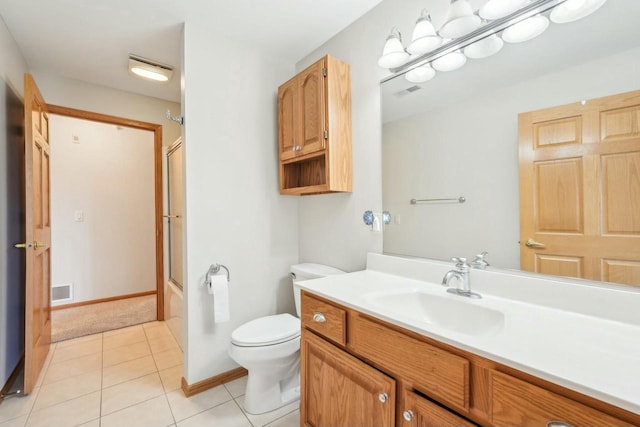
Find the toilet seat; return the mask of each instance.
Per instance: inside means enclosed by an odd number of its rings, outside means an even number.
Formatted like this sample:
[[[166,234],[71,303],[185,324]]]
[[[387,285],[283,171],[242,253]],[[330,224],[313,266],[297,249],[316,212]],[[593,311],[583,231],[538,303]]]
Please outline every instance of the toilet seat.
[[[296,339],[300,336],[300,320],[292,315],[287,313],[277,315],[267,316],[253,320],[239,327],[231,333],[231,340],[234,345],[244,347],[255,347],[273,345]]]

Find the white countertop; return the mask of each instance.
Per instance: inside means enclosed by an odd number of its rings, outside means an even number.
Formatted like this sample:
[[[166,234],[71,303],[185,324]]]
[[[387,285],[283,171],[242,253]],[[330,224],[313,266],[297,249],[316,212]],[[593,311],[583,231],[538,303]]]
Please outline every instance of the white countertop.
[[[368,269],[363,271],[300,282],[301,288],[323,297],[393,324],[531,374],[636,413],[640,415],[640,325],[506,298],[481,292],[483,299],[474,300],[450,294],[440,284]],[[396,310],[386,309],[383,305],[371,303],[370,294],[389,291],[416,290],[440,297],[454,299],[500,311],[504,314],[504,325],[483,335],[469,335],[453,331],[403,315]]]

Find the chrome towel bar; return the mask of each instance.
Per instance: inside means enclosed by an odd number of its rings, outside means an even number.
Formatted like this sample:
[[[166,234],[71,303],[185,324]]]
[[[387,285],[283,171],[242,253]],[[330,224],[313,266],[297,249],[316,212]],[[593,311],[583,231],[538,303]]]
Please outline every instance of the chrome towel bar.
[[[463,196],[461,196],[457,198],[442,198],[420,199],[415,199],[415,198],[410,200],[410,204],[415,205],[419,203],[440,202],[453,202],[464,203],[467,199]]]

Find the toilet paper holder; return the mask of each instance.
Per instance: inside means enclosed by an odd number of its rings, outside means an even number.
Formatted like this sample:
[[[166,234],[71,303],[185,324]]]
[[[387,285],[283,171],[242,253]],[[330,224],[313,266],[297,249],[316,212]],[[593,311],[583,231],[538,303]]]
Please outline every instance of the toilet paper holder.
[[[228,283],[230,280],[230,273],[229,269],[225,266],[221,264],[212,264],[209,268],[206,277],[206,282],[208,285],[211,281],[211,277],[216,274],[219,273],[221,268],[225,270],[226,271],[227,281]]]

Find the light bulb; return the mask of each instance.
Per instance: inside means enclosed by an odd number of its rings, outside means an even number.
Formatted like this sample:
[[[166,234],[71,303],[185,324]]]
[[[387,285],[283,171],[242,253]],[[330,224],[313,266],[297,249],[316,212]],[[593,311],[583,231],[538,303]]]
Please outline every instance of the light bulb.
[[[567,0],[567,1],[557,6],[551,11],[550,18],[554,23],[569,23],[583,18],[593,13],[601,7],[607,0]]]
[[[455,51],[433,61],[432,66],[435,70],[444,72],[456,70],[462,67],[466,62],[467,58],[459,51]]]
[[[422,83],[432,79],[436,73],[434,69],[428,64],[420,66],[413,69],[406,73],[405,76],[406,80],[412,83]]]
[[[530,40],[542,34],[549,26],[549,21],[544,15],[538,15],[521,21],[504,30],[502,37],[503,40],[510,43],[518,43]]]
[[[383,68],[394,68],[403,65],[409,58],[409,54],[404,49],[402,44],[400,32],[394,27],[391,31],[391,34],[388,36],[383,49],[383,53],[378,61],[378,65]]]
[[[565,7],[570,11],[575,11],[579,9],[585,5],[586,1],[587,0],[567,0],[565,3]]]

